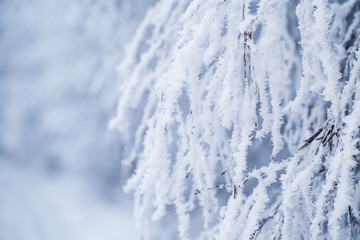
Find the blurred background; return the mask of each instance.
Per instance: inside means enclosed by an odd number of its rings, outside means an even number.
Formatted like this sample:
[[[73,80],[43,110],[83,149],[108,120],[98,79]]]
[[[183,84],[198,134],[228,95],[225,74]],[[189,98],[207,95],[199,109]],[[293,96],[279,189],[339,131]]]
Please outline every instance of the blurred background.
[[[0,5],[0,239],[19,240],[46,239],[50,240],[57,239],[137,239],[132,217],[132,200],[129,195],[122,194],[122,185],[130,172],[120,164],[124,150],[120,134],[114,130],[108,130],[108,122],[115,114],[118,97],[116,65],[120,62],[126,46],[149,7],[153,5],[156,0],[74,0],[70,1],[42,0],[1,0]]]

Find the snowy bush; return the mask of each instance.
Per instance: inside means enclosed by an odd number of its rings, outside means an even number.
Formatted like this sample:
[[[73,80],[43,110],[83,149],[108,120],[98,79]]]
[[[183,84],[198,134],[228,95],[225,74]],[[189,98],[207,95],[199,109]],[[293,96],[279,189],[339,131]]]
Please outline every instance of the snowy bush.
[[[224,239],[359,239],[360,229],[359,137],[360,117],[360,49],[360,5],[358,1],[293,0],[249,1],[244,0],[192,1],[163,0],[148,11],[118,68],[121,78],[118,113],[109,125],[121,131],[126,151],[124,163],[135,168],[134,173],[125,186],[125,190],[135,195],[135,216],[141,237],[146,239],[175,236],[170,227],[178,227],[178,238]],[[160,233],[154,226],[165,219],[169,229]]]

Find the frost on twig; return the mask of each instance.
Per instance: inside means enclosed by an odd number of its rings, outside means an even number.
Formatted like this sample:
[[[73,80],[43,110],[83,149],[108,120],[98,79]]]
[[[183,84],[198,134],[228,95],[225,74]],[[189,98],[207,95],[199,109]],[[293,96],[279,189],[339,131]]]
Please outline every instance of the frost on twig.
[[[154,238],[158,226],[166,223],[176,227],[180,238],[221,239],[349,239],[358,235],[360,187],[359,183],[360,69],[359,55],[360,23],[359,5],[357,1],[291,0],[250,1],[162,0],[150,9],[129,47],[128,52],[119,67],[121,79],[118,113],[110,125],[118,129],[124,138],[125,152],[124,163],[134,165],[135,171],[123,189],[134,194],[136,223],[142,238]],[[168,221],[175,213],[179,221]]]

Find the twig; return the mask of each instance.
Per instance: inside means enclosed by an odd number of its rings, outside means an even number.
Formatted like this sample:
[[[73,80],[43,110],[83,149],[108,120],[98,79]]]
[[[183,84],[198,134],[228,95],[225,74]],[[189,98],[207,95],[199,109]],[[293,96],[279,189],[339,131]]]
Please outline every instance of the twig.
[[[316,138],[323,130],[323,128],[320,128],[316,133],[306,140],[305,141],[306,143],[299,149],[301,150],[308,146],[311,142],[313,142]]]

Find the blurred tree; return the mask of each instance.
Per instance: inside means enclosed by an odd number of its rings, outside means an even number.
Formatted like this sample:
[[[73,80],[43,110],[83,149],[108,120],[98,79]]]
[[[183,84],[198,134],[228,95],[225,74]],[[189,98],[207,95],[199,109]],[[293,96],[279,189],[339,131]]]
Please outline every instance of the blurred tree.
[[[116,66],[123,55],[125,42],[129,41],[147,10],[155,1],[121,1],[117,0],[97,1],[88,0],[80,1],[45,1],[36,0],[30,1],[17,0],[0,2],[0,56],[0,124],[1,128],[0,145],[0,160],[5,160],[23,167],[41,169],[52,174],[61,172],[87,175],[104,185],[118,188],[120,177],[119,162],[122,152],[119,146],[119,134],[113,131],[107,131],[107,126],[112,114],[116,109],[117,95]]]

